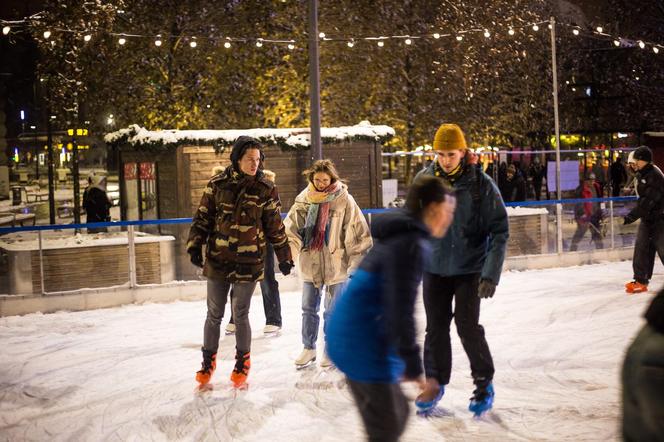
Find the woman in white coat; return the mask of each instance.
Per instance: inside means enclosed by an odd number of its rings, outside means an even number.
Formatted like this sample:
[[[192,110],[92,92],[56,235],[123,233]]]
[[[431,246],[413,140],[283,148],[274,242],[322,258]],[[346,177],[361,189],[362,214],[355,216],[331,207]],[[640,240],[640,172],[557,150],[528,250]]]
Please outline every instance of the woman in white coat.
[[[329,308],[336,294],[373,244],[368,226],[361,210],[340,179],[333,162],[328,159],[316,161],[311,168],[304,172],[309,185],[296,198],[284,222],[294,260],[299,263],[299,271],[303,280],[302,317],[302,338],[304,349],[295,362],[297,368],[303,368],[316,360],[316,345],[320,319],[318,315],[323,287],[325,287],[324,311],[324,330],[329,314]],[[326,367],[332,365],[325,351],[322,356],[321,366]]]

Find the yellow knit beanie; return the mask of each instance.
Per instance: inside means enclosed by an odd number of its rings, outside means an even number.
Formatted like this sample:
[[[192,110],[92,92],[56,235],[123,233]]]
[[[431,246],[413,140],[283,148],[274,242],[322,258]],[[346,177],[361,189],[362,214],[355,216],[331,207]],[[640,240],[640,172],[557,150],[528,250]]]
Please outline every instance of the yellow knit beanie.
[[[433,151],[446,151],[458,149],[467,149],[466,141],[463,133],[460,127],[456,124],[442,124],[438,129],[435,135],[433,143]]]

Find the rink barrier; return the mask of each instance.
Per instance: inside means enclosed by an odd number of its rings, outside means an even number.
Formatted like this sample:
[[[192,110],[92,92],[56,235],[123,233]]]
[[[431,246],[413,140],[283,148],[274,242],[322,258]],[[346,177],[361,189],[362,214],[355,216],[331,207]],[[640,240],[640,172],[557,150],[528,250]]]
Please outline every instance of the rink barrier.
[[[171,219],[117,221],[90,223],[47,225],[8,227],[0,228],[0,235],[17,232],[27,232],[36,231],[38,235],[38,244],[40,264],[39,268],[41,285],[41,295],[59,295],[77,292],[77,290],[47,292],[44,282],[44,276],[42,239],[42,232],[52,230],[79,230],[89,228],[126,228],[128,244],[129,288],[134,289],[141,286],[137,281],[135,238],[135,226],[143,226],[177,224],[188,224],[192,222],[192,218],[173,218]],[[613,219],[613,202],[630,202],[637,201],[636,197],[630,196],[628,197],[619,197],[601,198],[528,201],[506,203],[506,207],[519,207],[556,206],[558,215],[562,214],[562,204],[573,204],[593,202],[608,203],[609,218]],[[369,224],[373,215],[384,213],[393,209],[376,208],[378,209],[365,209],[361,212],[367,217]],[[559,258],[563,253],[562,246],[562,223],[557,222],[558,240],[557,254]],[[614,229],[613,222],[610,222],[610,246],[607,250],[615,249]],[[283,218],[287,214],[282,214]],[[532,257],[537,255],[528,255]]]
[[[137,220],[125,221],[117,221],[90,223],[66,224],[43,225],[8,227],[0,227],[0,235],[11,233],[20,232],[58,230],[95,228],[106,227],[121,227],[174,224],[184,224],[192,222],[192,218],[172,218],[168,219]],[[570,199],[536,200],[505,203],[505,207],[524,207],[547,206],[582,203],[595,202],[605,203],[622,202],[629,202],[636,201],[638,197],[632,196],[625,196],[621,197],[593,198],[584,199],[582,198]],[[362,209],[362,213],[370,218],[371,215],[385,213],[391,210],[391,208],[374,208],[370,209]],[[286,214],[282,212],[281,217],[285,218]]]

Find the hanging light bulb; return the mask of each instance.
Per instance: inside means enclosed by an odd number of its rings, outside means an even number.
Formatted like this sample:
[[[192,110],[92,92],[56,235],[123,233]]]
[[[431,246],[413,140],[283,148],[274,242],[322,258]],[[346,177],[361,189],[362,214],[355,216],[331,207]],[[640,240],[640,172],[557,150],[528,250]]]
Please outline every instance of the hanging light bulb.
[[[49,39],[50,35],[51,37],[51,32],[47,30],[48,31],[44,31],[43,36],[45,39]]]
[[[262,39],[259,38],[256,42],[256,47],[260,47],[259,48],[263,46],[263,44]]]
[[[4,26],[2,29],[3,36],[4,35],[8,35],[11,29],[10,26]]]
[[[515,32],[513,28],[511,28],[508,30],[508,34],[512,36],[516,33]]]
[[[613,43],[616,47],[620,46],[620,41],[618,40],[614,40]]]
[[[160,47],[162,45],[162,41],[161,39],[159,34],[154,42],[155,46]]]
[[[461,35],[457,35],[456,38],[457,41],[461,41],[463,40],[463,36]]]
[[[83,38],[85,42],[89,42],[91,40],[92,36],[90,34],[86,34]]]
[[[197,46],[197,42],[195,38],[196,37],[193,37],[189,44],[191,48],[196,48]]]
[[[351,48],[354,46],[354,42],[352,41],[348,41],[347,44],[348,47]]]
[[[378,41],[377,43],[378,47],[382,47],[384,46],[384,42],[382,41]]]
[[[295,47],[295,45],[291,43],[290,42],[287,46],[289,50],[293,50]]]
[[[434,39],[438,39],[440,38],[440,34],[438,33],[434,33],[433,36]]]
[[[598,26],[597,28],[596,26],[596,31],[599,33],[603,33],[603,28],[602,26]]]
[[[228,49],[229,48],[231,47],[231,43],[228,41],[227,40],[224,44],[224,47]]]
[[[653,47],[653,51],[656,55],[659,51],[659,48],[657,47]]]
[[[412,44],[412,40],[410,38],[406,38],[408,39],[405,39],[404,43],[407,45],[411,45]]]
[[[124,45],[126,43],[126,39],[122,37],[120,38],[119,38],[118,42],[120,45]]]
[[[319,34],[319,38],[324,39],[326,35],[324,32],[320,32]]]
[[[536,24],[534,24],[532,28],[535,32],[539,31],[539,26]]]
[[[484,37],[488,38],[490,37],[490,33],[489,31],[485,29],[484,34],[483,33]]]
[[[579,30],[575,28],[576,29],[573,29],[572,33],[576,36],[580,35],[579,34]]]
[[[641,49],[645,48],[645,43],[643,41],[639,41],[638,44]]]

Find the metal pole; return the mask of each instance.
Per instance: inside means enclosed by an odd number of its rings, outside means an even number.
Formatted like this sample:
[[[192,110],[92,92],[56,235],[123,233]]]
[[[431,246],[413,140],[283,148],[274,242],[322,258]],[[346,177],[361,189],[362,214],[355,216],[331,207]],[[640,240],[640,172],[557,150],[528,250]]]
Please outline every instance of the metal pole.
[[[614,218],[614,207],[613,200],[610,200],[609,205],[609,209],[610,231],[610,245],[611,249],[615,249],[615,243]]]
[[[77,224],[81,223],[80,216],[80,193],[79,170],[79,163],[78,146],[76,138],[72,138],[72,167],[73,183],[73,187],[74,223]]]
[[[137,284],[136,271],[136,259],[134,237],[134,226],[129,224],[127,231],[128,238],[129,260],[129,276],[130,288],[135,288]]]
[[[44,295],[46,294],[44,283],[44,267],[43,263],[42,242],[42,232],[40,229],[38,232],[39,258],[40,268],[40,278],[41,290],[41,294]]]
[[[314,160],[323,159],[320,129],[321,114],[320,107],[320,84],[319,63],[318,40],[318,0],[309,0],[309,65],[310,87],[310,133],[311,155]]]
[[[556,141],[556,180],[557,200],[562,200],[560,173],[560,132],[559,123],[558,100],[557,64],[556,55],[556,36],[555,32],[556,28],[555,17],[550,17],[551,39],[552,71],[553,94],[554,110],[555,139]],[[563,253],[562,228],[562,204],[556,203],[557,227],[557,253]]]
[[[49,221],[52,226],[56,223],[55,218],[56,211],[55,208],[54,183],[54,161],[53,150],[52,125],[50,115],[50,106],[48,107],[46,116],[47,122],[47,144],[48,176],[49,210]]]

